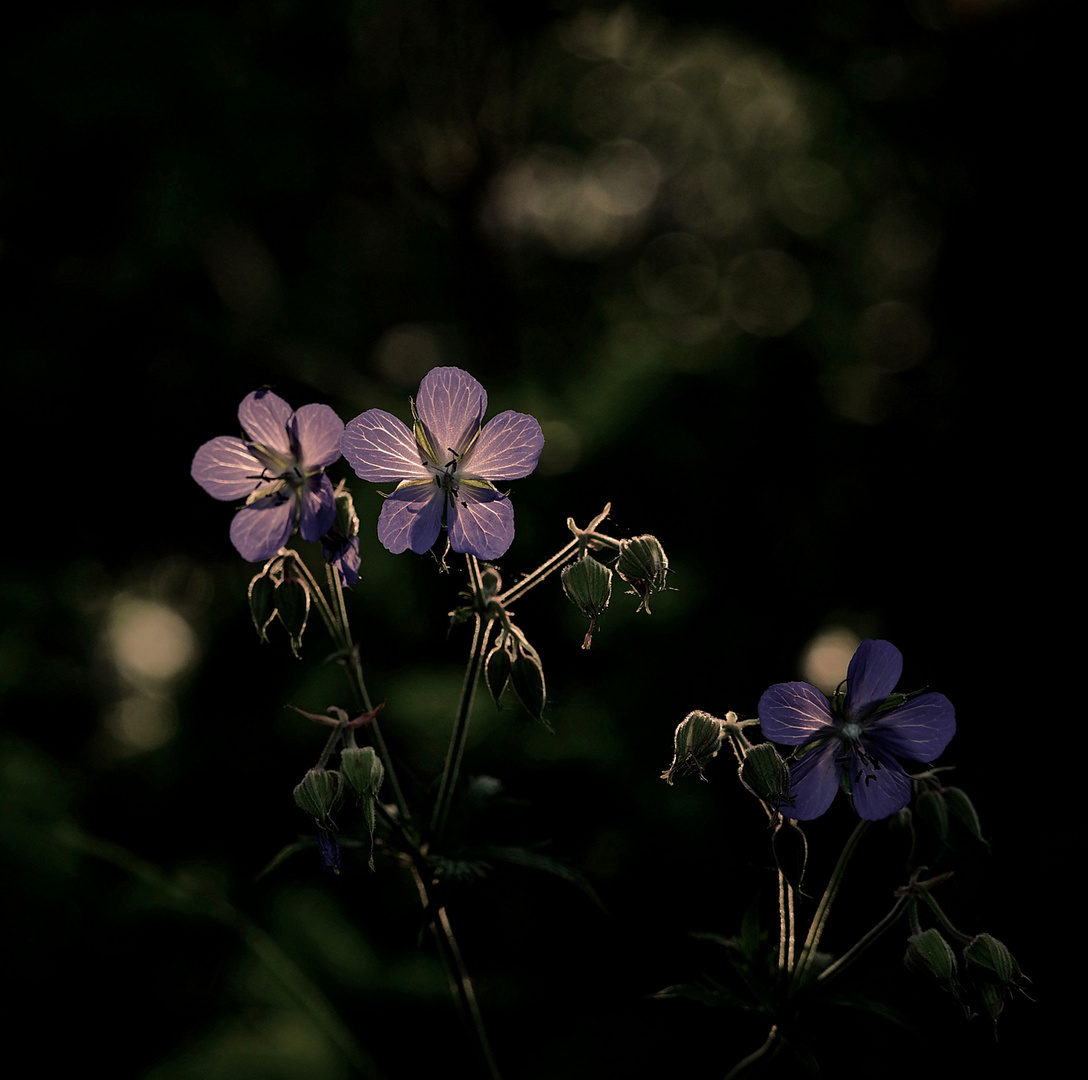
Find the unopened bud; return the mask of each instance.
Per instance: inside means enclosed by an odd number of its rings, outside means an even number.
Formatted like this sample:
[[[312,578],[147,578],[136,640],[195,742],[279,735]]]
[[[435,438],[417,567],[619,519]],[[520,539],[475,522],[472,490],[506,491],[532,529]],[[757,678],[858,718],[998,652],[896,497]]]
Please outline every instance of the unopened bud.
[[[783,817],[778,823],[772,836],[772,850],[776,865],[792,888],[799,892],[807,863],[807,839],[797,822]]]
[[[724,737],[724,722],[708,713],[696,710],[690,713],[676,728],[674,734],[674,757],[672,765],[661,775],[671,786],[676,778],[695,773],[704,781],[703,768],[717,753]]]
[[[305,630],[309,612],[310,602],[309,590],[303,581],[294,576],[285,576],[276,589],[275,597],[277,613],[289,635],[292,650],[298,658],[302,637]]]
[[[909,971],[931,975],[938,980],[951,983],[955,979],[957,972],[957,965],[954,952],[936,927],[932,927],[922,932],[911,936],[908,941],[904,962]]]
[[[504,644],[499,644],[492,649],[485,662],[485,677],[488,688],[496,705],[500,707],[500,699],[507,686],[510,677],[512,664],[510,656]]]
[[[276,584],[267,573],[263,572],[252,579],[249,586],[248,595],[251,615],[261,643],[267,643],[266,628],[276,614]]]
[[[510,673],[510,681],[520,701],[527,711],[536,719],[544,721],[543,713],[546,700],[545,682],[541,662],[535,651],[528,651],[519,645],[517,655],[512,661]]]
[[[616,571],[640,598],[639,609],[650,613],[649,598],[652,593],[666,589],[666,577],[669,569],[668,560],[659,541],[653,535],[644,535],[620,542],[620,552],[615,565]]]
[[[369,832],[371,843],[369,863],[370,870],[374,870],[373,843],[376,817],[375,804],[377,795],[384,777],[384,767],[374,748],[369,746],[361,748],[349,748],[341,751],[340,760],[340,768],[347,786],[355,793],[357,801],[362,808]]]
[[[583,649],[590,648],[597,619],[606,611],[611,598],[612,570],[588,555],[564,568],[561,574],[562,584],[567,597],[591,622],[583,643]]]
[[[343,796],[340,774],[334,770],[314,768],[308,771],[301,782],[294,788],[294,799],[299,808],[313,816],[320,826],[327,829],[335,829],[331,816],[342,804]]]
[[[790,779],[789,767],[773,744],[765,741],[750,748],[739,769],[739,776],[742,783],[750,792],[776,810],[789,803]]]

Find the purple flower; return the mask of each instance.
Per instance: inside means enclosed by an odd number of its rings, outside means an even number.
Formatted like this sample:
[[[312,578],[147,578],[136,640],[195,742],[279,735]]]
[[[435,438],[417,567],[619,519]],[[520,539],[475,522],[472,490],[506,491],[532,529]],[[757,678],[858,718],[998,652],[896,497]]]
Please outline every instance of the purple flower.
[[[324,470],[340,457],[339,441],[344,425],[329,406],[314,403],[295,411],[274,392],[263,390],[249,394],[240,405],[238,416],[246,437],[221,436],[202,445],[193,459],[191,475],[206,492],[223,501],[245,500],[245,506],[237,512],[231,524],[230,537],[239,553],[248,561],[260,562],[272,557],[286,542],[297,526],[306,541],[318,541],[331,528],[335,517],[334,492]]]
[[[378,524],[378,538],[389,551],[426,553],[437,540],[444,521],[453,551],[493,560],[506,553],[514,537],[513,511],[507,495],[493,487],[493,482],[524,478],[535,469],[544,441],[539,424],[533,417],[512,411],[503,412],[482,426],[488,396],[478,380],[456,367],[433,368],[423,379],[413,406],[414,432],[389,412],[372,408],[347,423],[342,440],[343,454],[360,477],[371,482],[399,484],[384,501]]]
[[[783,812],[798,820],[810,820],[823,814],[831,803],[842,779],[848,784],[855,809],[864,820],[880,820],[907,806],[911,793],[911,781],[898,759],[929,763],[944,750],[956,730],[953,705],[942,694],[892,695],[902,671],[902,655],[894,646],[883,640],[863,640],[849,663],[845,694],[835,696],[831,703],[818,689],[804,682],[777,683],[764,693],[759,704],[760,727],[768,740],[788,746],[811,747],[791,767],[791,807]]]

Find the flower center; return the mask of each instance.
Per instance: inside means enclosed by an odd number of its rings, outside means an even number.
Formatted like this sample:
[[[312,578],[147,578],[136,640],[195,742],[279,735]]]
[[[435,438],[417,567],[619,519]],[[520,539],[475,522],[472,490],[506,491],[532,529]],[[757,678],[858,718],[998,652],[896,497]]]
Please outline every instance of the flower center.
[[[447,503],[452,504],[457,497],[459,486],[456,476],[459,463],[459,457],[455,456],[443,466],[428,466],[433,470],[435,484],[443,491]]]
[[[862,728],[861,722],[851,720],[844,723],[840,731],[840,736],[844,741],[848,741],[854,743],[860,743]]]

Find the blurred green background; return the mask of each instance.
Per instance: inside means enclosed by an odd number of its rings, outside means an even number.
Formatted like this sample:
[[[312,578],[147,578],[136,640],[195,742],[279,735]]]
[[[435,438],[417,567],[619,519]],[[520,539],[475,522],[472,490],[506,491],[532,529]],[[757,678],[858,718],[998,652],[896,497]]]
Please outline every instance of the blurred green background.
[[[567,516],[583,524],[611,500],[616,535],[657,534],[675,571],[648,618],[617,597],[588,653],[578,650],[584,627],[555,584],[518,604],[517,618],[544,658],[554,733],[481,701],[465,769],[502,778],[507,801],[490,811],[493,836],[537,842],[584,876],[602,901],[531,871],[486,876],[449,901],[506,1078],[716,1076],[763,1040],[762,1021],[645,995],[708,970],[717,957],[688,932],[734,933],[754,895],[774,901],[760,817],[722,758],[702,783],[662,784],[674,726],[693,708],[752,715],[766,685],[802,676],[813,643],[885,636],[905,653],[904,689],[932,686],[956,703],[960,730],[944,759],[976,801],[994,856],[972,853],[946,895],[961,925],[1003,938],[1035,981],[1041,1005],[1017,1001],[1001,1020],[1001,1040],[901,971],[902,938],[880,945],[866,983],[922,1019],[913,1033],[851,1015],[829,1019],[827,1076],[1045,1059],[1042,1018],[1054,1007],[1040,927],[1056,810],[1026,751],[1045,729],[1033,703],[1039,672],[1050,668],[1056,502],[1068,464],[1049,447],[1052,404],[1065,393],[1076,252],[1068,150],[1071,52],[1058,5],[975,0],[629,4],[252,0],[246,3],[53,5],[26,13],[1,42],[3,104],[0,217],[5,386],[11,412],[1,663],[5,962],[16,992],[8,1030],[32,1041],[56,1075],[97,1062],[110,1076],[163,1080],[426,1075],[474,1062],[408,884],[393,865],[352,860],[330,881],[311,851],[254,880],[279,849],[309,832],[290,791],[320,751],[321,733],[284,708],[349,704],[316,623],[297,663],[282,640],[258,646],[245,605],[249,568],[228,543],[230,507],[208,500],[187,475],[197,445],[237,429],[237,402],[268,384],[295,406],[325,401],[345,419],[375,405],[400,414],[430,366],[462,365],[488,387],[491,414],[510,407],[538,416],[548,439],[538,472],[515,486],[518,538],[501,565],[509,583],[565,543]],[[377,491],[350,476],[362,525],[363,579],[348,601],[393,751],[422,786],[438,772],[470,634],[446,627],[462,578],[376,544]],[[884,909],[905,852],[877,845],[856,868],[870,892],[839,912],[843,946]],[[277,978],[293,963],[359,1043],[354,1059]],[[808,833],[823,868],[852,822],[842,799]]]

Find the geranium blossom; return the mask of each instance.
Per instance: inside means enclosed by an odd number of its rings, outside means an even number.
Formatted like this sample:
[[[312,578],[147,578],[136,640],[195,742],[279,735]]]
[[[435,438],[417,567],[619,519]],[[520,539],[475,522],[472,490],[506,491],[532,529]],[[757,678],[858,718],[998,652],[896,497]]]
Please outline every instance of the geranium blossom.
[[[791,804],[782,811],[794,819],[809,820],[824,814],[843,780],[848,785],[855,809],[863,819],[880,820],[902,809],[910,800],[911,782],[899,759],[928,764],[943,751],[955,732],[955,711],[947,698],[938,693],[892,696],[903,667],[900,651],[884,640],[866,640],[858,647],[849,664],[844,695],[838,695],[830,702],[818,689],[804,682],[777,683],[764,693],[759,704],[760,727],[768,740],[788,746],[810,747],[799,760],[791,762]]]
[[[238,416],[246,438],[222,436],[203,444],[194,457],[190,474],[206,492],[223,501],[245,500],[245,505],[234,515],[229,535],[239,553],[248,561],[259,562],[272,557],[286,542],[297,527],[305,540],[317,542],[328,532],[335,519],[334,491],[324,469],[339,459],[343,423],[330,407],[320,404],[307,405],[296,411],[274,392],[263,390],[249,394],[240,405]]]
[[[494,487],[494,482],[523,478],[535,470],[544,441],[539,424],[533,417],[513,411],[503,412],[482,425],[488,395],[477,379],[456,367],[433,368],[423,379],[413,406],[414,432],[389,412],[372,408],[347,423],[341,444],[344,456],[362,479],[399,485],[384,501],[378,523],[378,538],[393,554],[409,550],[422,555],[434,545],[445,523],[452,551],[495,560],[507,551],[514,537],[514,513],[507,495]]]

